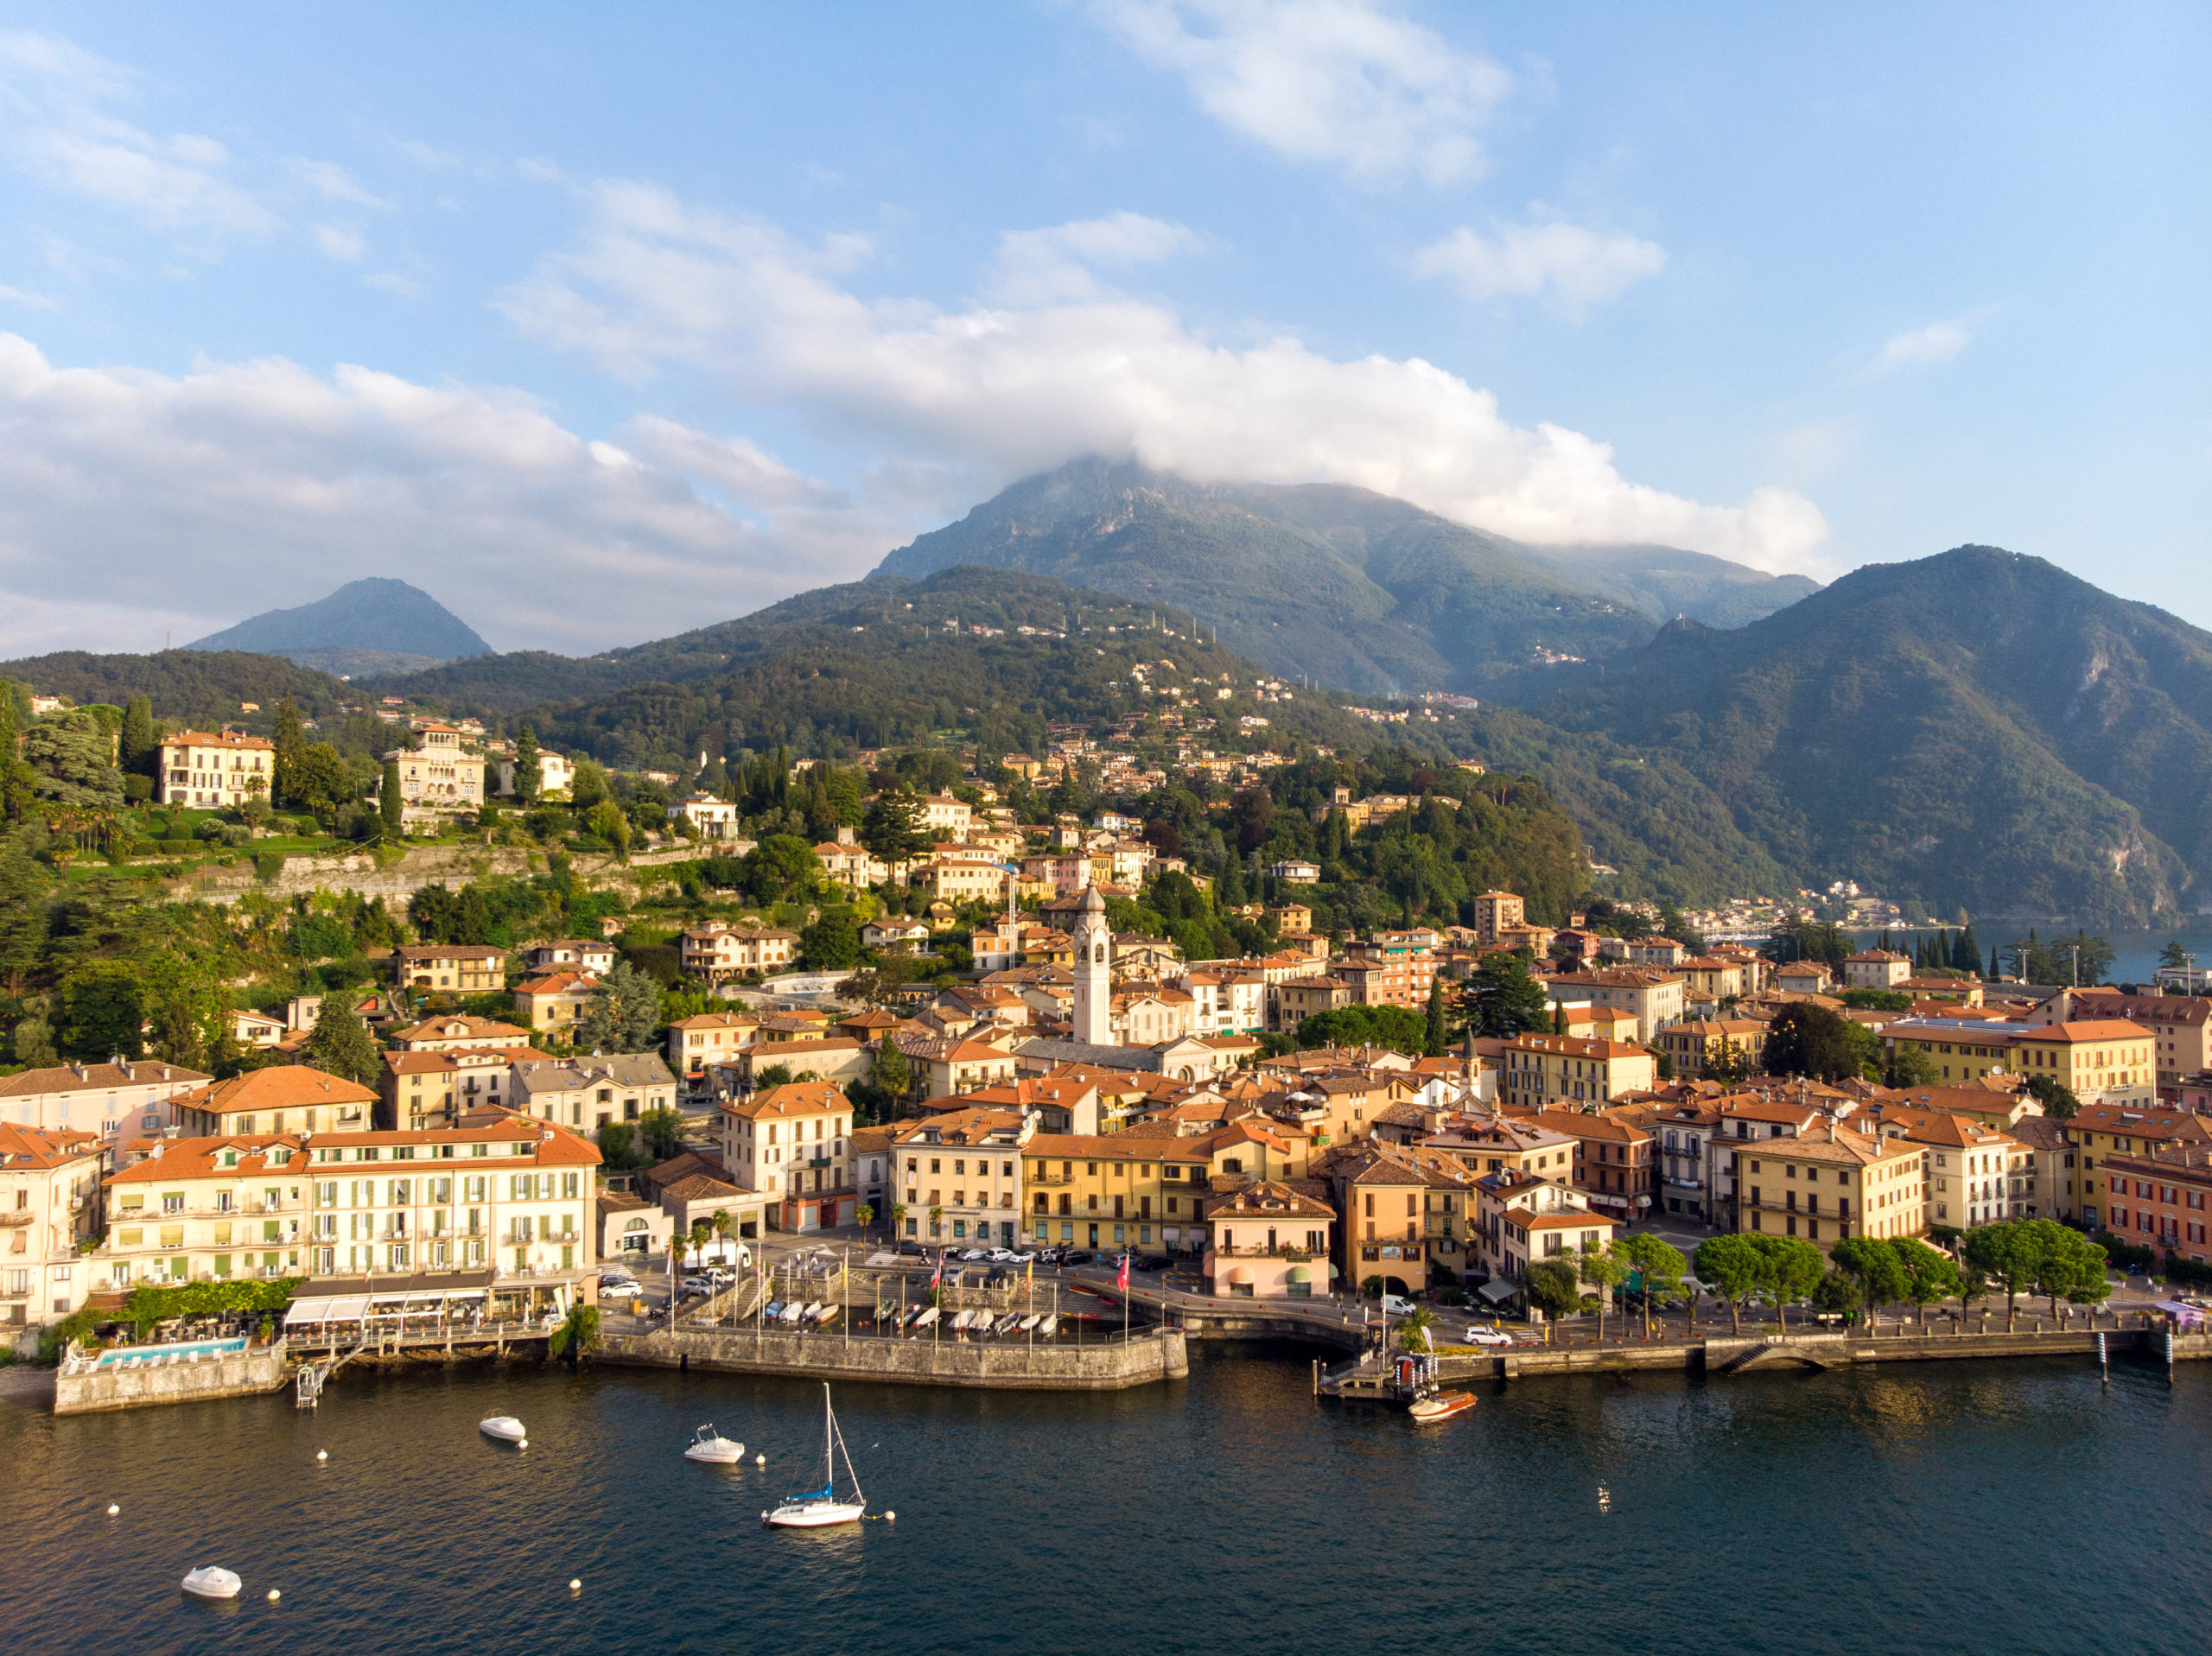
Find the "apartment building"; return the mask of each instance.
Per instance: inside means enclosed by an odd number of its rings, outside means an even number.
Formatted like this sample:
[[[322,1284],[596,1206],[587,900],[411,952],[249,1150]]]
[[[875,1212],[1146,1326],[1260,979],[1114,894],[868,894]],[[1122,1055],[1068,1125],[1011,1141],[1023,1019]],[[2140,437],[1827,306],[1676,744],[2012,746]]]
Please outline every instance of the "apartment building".
[[[650,1053],[607,1055],[559,1059],[533,1052],[515,1063],[506,1106],[537,1119],[589,1134],[616,1122],[634,1122],[649,1111],[676,1108],[677,1079],[658,1055]]]
[[[852,1105],[835,1084],[823,1081],[802,1081],[769,1088],[745,1100],[721,1106],[722,1163],[742,1189],[768,1196],[767,1221],[777,1228],[800,1233],[853,1224],[859,1196],[851,1178],[849,1138],[853,1124]]]
[[[1018,1111],[982,1107],[954,1110],[897,1126],[889,1132],[889,1158],[894,1172],[895,1205],[904,1209],[899,1234],[921,1238],[934,1245],[1013,1247],[1021,1220],[1021,1152],[1036,1131],[1036,1120]]]
[[[175,1101],[210,1083],[211,1075],[162,1061],[117,1061],[105,1063],[73,1063],[25,1070],[0,1079],[0,1122],[50,1133],[87,1134],[99,1138],[111,1152],[127,1138],[156,1135],[176,1125]]]
[[[403,946],[392,951],[396,979],[399,987],[458,994],[499,993],[505,988],[506,950],[492,946],[438,943]]]
[[[562,969],[526,980],[517,986],[512,997],[518,1013],[530,1031],[564,1040],[601,987],[599,980],[586,972]]]
[[[1389,1005],[1417,1009],[1426,1008],[1435,974],[1433,948],[1406,932],[1377,932],[1373,937],[1351,942],[1344,959],[1331,965],[1330,975],[1346,984],[1352,1005]]]
[[[1925,1017],[1899,1019],[1885,1026],[1881,1037],[1887,1049],[1915,1048],[1925,1053],[1942,1082],[1974,1080],[2001,1073],[2050,1075],[2085,1102],[2112,1103],[2147,1109],[2157,1106],[2158,1041],[2149,1029],[2126,1018],[2092,1018],[2042,1025]]]
[[[155,1141],[143,1158],[112,1174],[106,1187],[108,1238],[92,1261],[103,1285],[119,1291],[138,1283],[490,1268],[502,1278],[575,1278],[594,1269],[597,1149],[582,1136],[540,1123],[509,1119],[473,1127],[353,1134],[334,1140],[315,1135],[230,1134]]]
[[[386,1038],[396,1050],[426,1052],[453,1052],[492,1050],[529,1043],[528,1030],[494,1019],[454,1016],[429,1019],[397,1030]]]
[[[238,809],[252,801],[268,798],[273,777],[274,749],[269,739],[232,732],[214,733],[186,730],[164,738],[160,742],[160,761],[154,798],[159,803],[206,809]]]
[[[1560,1036],[1526,1034],[1507,1040],[1502,1051],[1498,1081],[1499,1097],[1505,1107],[1539,1110],[1599,1105],[1633,1092],[1651,1091],[1656,1082],[1656,1059],[1646,1047],[1622,1043]]]
[[[1211,1294],[1230,1298],[1308,1298],[1329,1292],[1334,1268],[1329,1257],[1336,1209],[1315,1196],[1284,1183],[1267,1180],[1203,1199],[1200,1215],[1208,1236],[1200,1271]]]
[[[248,1072],[181,1094],[174,1101],[176,1126],[185,1137],[200,1137],[226,1134],[359,1133],[371,1130],[379,1094],[367,1087],[302,1065],[272,1067]]]
[[[2029,1020],[2035,1023],[2124,1020],[2148,1031],[2152,1034],[2156,1084],[2163,1099],[2176,1102],[2183,1079],[2212,1067],[2212,998],[2198,995],[2126,995],[2113,988],[2065,989],[2039,1006]]]
[[[1682,974],[1662,968],[1623,967],[1582,973],[1556,974],[1542,980],[1552,1001],[1586,1000],[1595,1007],[1628,1010],[1637,1019],[1637,1040],[1649,1044],[1662,1030],[1681,1020],[1685,1014],[1688,980]]]
[[[2212,1147],[2212,1118],[2179,1110],[2135,1107],[2116,1102],[2086,1106],[2063,1124],[2068,1140],[2081,1155],[2081,1219],[2092,1228],[2108,1221],[2110,1205],[2119,1196],[2103,1166],[2114,1157],[2140,1156],[2161,1147]]]
[[[1484,944],[1496,944],[1502,931],[1526,924],[1525,901],[1517,894],[1492,891],[1472,898],[1472,924],[1478,942]]]
[[[790,968],[798,940],[796,932],[757,926],[733,926],[722,922],[714,922],[683,931],[680,940],[681,968],[714,984],[745,975],[765,974]]]
[[[699,1014],[671,1023],[667,1031],[666,1060],[671,1069],[690,1083],[702,1082],[709,1065],[731,1061],[760,1037],[760,1018],[754,1013],[738,1012]]]
[[[1258,1123],[1240,1121],[1217,1132],[1192,1137],[1161,1138],[1124,1133],[1098,1136],[1035,1133],[1023,1149],[1024,1206],[1031,1243],[1112,1249],[1128,1247],[1192,1255],[1202,1252],[1205,1239],[1201,1205],[1216,1182],[1297,1179],[1307,1173],[1304,1142],[1279,1136]]]
[[[89,1289],[89,1272],[79,1250],[96,1233],[101,1206],[99,1190],[104,1158],[102,1141],[92,1134],[0,1123],[0,1330],[36,1327],[73,1312]]]
[[[1877,1138],[1821,1122],[1792,1136],[1771,1139],[1739,1150],[1741,1195],[1736,1205],[1736,1230],[1800,1236],[1825,1248],[1847,1235],[1916,1236],[1926,1231],[1923,1149],[1904,1139]]]
[[[1618,1228],[1613,1218],[1591,1211],[1586,1193],[1561,1181],[1509,1169],[1485,1174],[1475,1182],[1475,1266],[1489,1275],[1496,1287],[1486,1285],[1480,1296],[1496,1304],[1511,1297],[1510,1288],[1524,1281],[1528,1265],[1534,1259],[1580,1253],[1586,1246],[1604,1247]]]
[[[2202,1263],[2208,1259],[2207,1228],[2212,1215],[2212,1150],[2202,1145],[2173,1144],[2104,1158],[2103,1170],[2107,1190],[2106,1227],[2123,1240]]]

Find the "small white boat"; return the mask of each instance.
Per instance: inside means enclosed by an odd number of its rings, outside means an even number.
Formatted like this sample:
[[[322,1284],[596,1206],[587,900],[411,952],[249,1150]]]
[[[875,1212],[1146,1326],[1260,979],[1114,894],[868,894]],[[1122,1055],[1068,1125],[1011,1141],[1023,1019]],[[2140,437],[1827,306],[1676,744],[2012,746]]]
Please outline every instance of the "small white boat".
[[[1477,1407],[1478,1400],[1472,1394],[1458,1392],[1430,1393],[1414,1400],[1409,1406],[1408,1412],[1417,1424],[1427,1424],[1445,1420]]]
[[[823,1302],[810,1302],[804,1309],[801,1320],[804,1323],[810,1324],[818,1323],[827,1308]]]
[[[183,1577],[181,1585],[183,1591],[201,1598],[213,1600],[236,1599],[242,1589],[242,1579],[234,1572],[218,1566],[201,1566],[193,1570]]]
[[[489,1418],[480,1422],[480,1431],[484,1435],[503,1442],[522,1444],[526,1443],[526,1429],[522,1422],[513,1417],[502,1415]]]
[[[817,1319],[817,1323],[825,1326],[837,1319],[842,1314],[843,1308],[840,1304],[826,1304]]]
[[[1032,1313],[1023,1317],[1019,1325],[1019,1331],[1030,1332],[1036,1329],[1043,1319],[1042,1314]]]
[[[1002,1336],[1015,1329],[1021,1319],[1020,1313],[1009,1311],[995,1326],[993,1331],[995,1335]]]
[[[926,1306],[915,1319],[914,1328],[918,1329],[928,1327],[939,1320],[940,1311],[938,1306]]]
[[[698,1462],[715,1464],[734,1464],[741,1461],[745,1452],[744,1444],[721,1437],[712,1423],[697,1428],[693,1442],[683,1451],[685,1458]]]
[[[1058,1314],[1046,1314],[1039,1327],[1039,1332],[1050,1336],[1056,1332],[1058,1321]]]
[[[800,1319],[805,1309],[803,1303],[795,1300],[786,1304],[783,1310],[780,1319],[784,1323],[795,1323]]]
[[[788,1496],[774,1510],[762,1513],[763,1526],[776,1527],[819,1527],[859,1521],[866,1513],[866,1502],[851,1465],[849,1450],[845,1455],[848,1476],[853,1486],[851,1501],[839,1501],[835,1491],[835,1469],[837,1455],[844,1447],[830,1405],[830,1386],[824,1384],[825,1431],[825,1483],[820,1489],[804,1494]]]
[[[962,1310],[955,1314],[949,1325],[953,1330],[964,1332],[971,1326],[975,1314],[971,1310]]]

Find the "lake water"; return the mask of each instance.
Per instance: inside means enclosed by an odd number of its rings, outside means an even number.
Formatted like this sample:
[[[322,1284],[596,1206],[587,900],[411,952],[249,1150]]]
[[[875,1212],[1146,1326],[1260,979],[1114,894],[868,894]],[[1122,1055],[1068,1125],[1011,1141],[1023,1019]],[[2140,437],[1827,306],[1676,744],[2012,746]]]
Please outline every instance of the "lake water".
[[[2201,967],[2212,968],[2212,930],[2200,917],[2193,917],[2188,924],[2158,930],[2115,930],[2088,928],[2092,936],[2102,936],[2115,951],[2115,962],[2108,975],[2111,982],[2151,984],[2163,950],[2170,940],[2178,939]],[[1991,942],[2004,944],[2025,935],[2026,927],[1998,927],[1984,937],[1977,929],[1985,972]],[[1932,934],[1891,929],[1892,946],[1909,954],[1920,939]],[[2038,929],[2038,935],[2046,939],[2061,933],[2070,934],[2075,927],[2044,926]],[[1853,933],[1862,946],[1869,946],[1882,935],[1878,930]],[[2004,962],[2010,970],[2009,956]]]
[[[639,1371],[477,1367],[397,1376],[340,1374],[318,1412],[296,1412],[288,1396],[67,1419],[0,1405],[8,1504],[0,1621],[11,1652],[862,1652],[1444,1651],[1700,1653],[2202,1651],[2208,1640],[2212,1365],[2115,1366],[2107,1388],[2088,1360],[1966,1362],[1707,1380],[1675,1375],[1531,1380],[1484,1389],[1479,1409],[1441,1427],[1310,1398],[1309,1353],[1195,1347],[1189,1380],[1116,1394],[1070,1396],[840,1386],[838,1414],[872,1505],[898,1521],[814,1533],[763,1532],[758,1515],[776,1496],[819,1483],[820,1387],[802,1382]],[[711,1419],[748,1446],[743,1469],[699,1467],[679,1458],[694,1426]],[[203,1562],[238,1570],[246,1594],[229,1607],[184,1599],[177,1581]],[[522,1452],[480,1438],[476,1421],[504,1412],[528,1424]]]

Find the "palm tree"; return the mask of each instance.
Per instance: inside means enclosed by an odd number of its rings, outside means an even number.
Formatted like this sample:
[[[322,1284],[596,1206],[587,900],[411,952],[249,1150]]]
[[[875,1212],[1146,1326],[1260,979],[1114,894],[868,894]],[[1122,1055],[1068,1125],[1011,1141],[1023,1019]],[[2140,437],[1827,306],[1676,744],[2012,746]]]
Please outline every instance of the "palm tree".
[[[930,1228],[932,1240],[941,1236],[943,1209],[940,1205],[931,1205],[929,1209]]]
[[[871,1225],[875,1214],[873,1205],[862,1202],[856,1207],[855,1215],[856,1221],[865,1234]]]
[[[1431,1349],[1429,1330],[1437,1321],[1434,1314],[1424,1308],[1414,1310],[1402,1319],[1398,1327],[1397,1339],[1399,1349],[1409,1353],[1421,1353]]]
[[[895,1202],[890,1208],[891,1222],[894,1237],[901,1231],[908,1210],[905,1204]]]

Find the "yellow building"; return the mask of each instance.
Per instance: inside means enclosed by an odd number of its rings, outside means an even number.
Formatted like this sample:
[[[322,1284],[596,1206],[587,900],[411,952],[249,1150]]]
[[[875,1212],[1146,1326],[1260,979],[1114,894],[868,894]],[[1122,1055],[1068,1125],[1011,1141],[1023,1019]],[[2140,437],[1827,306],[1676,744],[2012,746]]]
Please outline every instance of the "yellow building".
[[[1942,1082],[1966,1082],[1999,1073],[2050,1076],[2073,1091],[2082,1101],[2130,1101],[2149,1107],[2156,1104],[2156,1038],[2151,1031],[2126,1019],[2091,1019],[2037,1026],[1963,1019],[1923,1018],[1901,1020],[1885,1026],[1882,1037],[1889,1049],[1912,1048],[1924,1052]]]
[[[1238,1122],[1211,1134],[1181,1139],[1128,1132],[1100,1137],[1036,1133],[1023,1148],[1023,1205],[1029,1242],[1090,1248],[1130,1247],[1191,1253],[1203,1253],[1206,1237],[1201,1206],[1214,1178],[1262,1181],[1300,1178],[1306,1173],[1304,1141],[1282,1138],[1251,1122]]]
[[[267,739],[228,732],[219,733],[186,731],[162,739],[156,794],[157,803],[207,809],[238,808],[257,798],[266,798],[273,773],[274,746]]]
[[[1825,1248],[1843,1237],[1863,1234],[1881,1237],[1920,1235],[1926,1229],[1923,1150],[1908,1140],[1876,1139],[1840,1126],[1816,1125],[1795,1136],[1751,1141],[1727,1152],[1735,1164],[1737,1230],[1800,1236]]]
[[[2165,1109],[2138,1110],[2111,1102],[2086,1106],[2063,1124],[2067,1140],[2081,1158],[2082,1218],[2090,1225],[2107,1222],[2112,1195],[2109,1180],[2098,1171],[2101,1162],[2110,1156],[2141,1156],[2163,1146],[2202,1147],[2212,1143],[2212,1122],[2191,1112]]]
[[[1516,1037],[1504,1044],[1498,1077],[1499,1100],[1506,1107],[1531,1109],[1570,1108],[1580,1103],[1603,1103],[1633,1092],[1649,1092],[1656,1084],[1656,1060],[1651,1051],[1641,1046],[1616,1041],[1531,1034]]]

